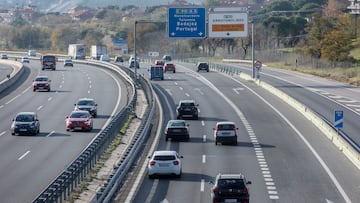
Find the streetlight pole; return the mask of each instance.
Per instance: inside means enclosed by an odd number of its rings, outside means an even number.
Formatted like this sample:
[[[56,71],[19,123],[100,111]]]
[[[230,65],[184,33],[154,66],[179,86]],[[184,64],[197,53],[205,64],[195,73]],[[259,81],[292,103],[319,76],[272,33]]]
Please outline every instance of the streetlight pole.
[[[349,0],[351,3],[351,5],[347,7],[350,11],[350,15],[351,14],[355,15],[355,38],[357,38],[357,17],[360,13],[360,5],[358,1],[359,0]]]
[[[251,35],[252,45],[252,77],[254,80],[255,76],[255,64],[254,66],[255,61],[254,56],[255,58],[254,53],[254,21],[252,21],[251,24],[251,31],[252,29],[251,33],[252,37]]]
[[[134,41],[134,66],[135,72],[134,70],[135,78],[135,84],[137,81],[137,66],[138,60],[137,62],[136,47],[136,26],[138,22],[139,21],[135,21],[134,26],[134,37],[133,35]],[[131,60],[130,63],[131,65]]]

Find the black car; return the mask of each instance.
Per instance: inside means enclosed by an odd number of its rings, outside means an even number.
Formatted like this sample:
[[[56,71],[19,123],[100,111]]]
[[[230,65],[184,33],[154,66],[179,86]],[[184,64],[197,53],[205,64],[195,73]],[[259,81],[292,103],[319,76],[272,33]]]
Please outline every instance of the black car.
[[[244,176],[245,175],[239,174],[218,174],[215,180],[215,182],[210,182],[213,186],[211,189],[211,195],[212,201],[213,203],[224,202],[234,202],[249,203],[250,199],[249,189],[248,189],[247,185],[252,183],[250,182],[252,181],[247,181]]]
[[[194,100],[181,100],[178,105],[177,110],[176,108],[177,114],[177,119],[191,118],[197,120],[198,118],[198,107],[197,109],[198,104],[195,104]]]
[[[37,114],[34,112],[19,112],[12,121],[11,128],[11,134],[14,135],[18,134],[19,135],[37,135],[40,131],[40,123]]]
[[[167,142],[169,138],[172,140],[184,140],[188,141],[190,138],[188,126],[190,126],[184,121],[186,120],[169,120],[165,129],[165,139]]]
[[[202,70],[207,71],[205,72],[209,72],[209,64],[206,62],[198,62],[196,66],[197,72],[198,72]]]

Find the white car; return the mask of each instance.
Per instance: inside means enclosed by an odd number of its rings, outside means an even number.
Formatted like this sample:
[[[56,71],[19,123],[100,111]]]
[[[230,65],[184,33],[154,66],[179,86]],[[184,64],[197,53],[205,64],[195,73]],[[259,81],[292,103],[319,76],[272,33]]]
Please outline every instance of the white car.
[[[30,63],[30,61],[28,57],[22,57],[21,60],[22,63]]]
[[[150,159],[148,163],[148,174],[149,178],[153,178],[157,175],[174,175],[177,177],[181,177],[182,171],[182,165],[181,160],[183,157],[179,155],[176,151],[164,150],[160,151],[155,151],[152,156],[147,157]]]
[[[219,143],[229,143],[235,145],[237,145],[237,132],[238,128],[236,127],[234,122],[226,121],[221,121],[223,122],[218,122],[217,121],[216,126],[213,130],[214,130],[214,134],[215,144],[216,145]]]

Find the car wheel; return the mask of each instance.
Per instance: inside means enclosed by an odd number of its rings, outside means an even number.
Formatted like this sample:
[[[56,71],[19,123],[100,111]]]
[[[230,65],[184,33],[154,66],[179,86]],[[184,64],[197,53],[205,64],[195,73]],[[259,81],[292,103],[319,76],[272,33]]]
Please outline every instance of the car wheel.
[[[153,175],[149,175],[149,179],[154,179],[155,176]]]
[[[167,142],[169,138],[166,136],[165,139]]]
[[[175,69],[173,72],[174,73],[176,73]]]
[[[199,119],[198,116],[195,116],[194,119],[197,120]]]
[[[33,92],[37,91],[35,90],[37,89],[33,89]]]
[[[219,142],[215,141],[215,145],[219,144],[217,143]]]
[[[15,135],[14,131],[13,133],[12,131],[11,135]]]

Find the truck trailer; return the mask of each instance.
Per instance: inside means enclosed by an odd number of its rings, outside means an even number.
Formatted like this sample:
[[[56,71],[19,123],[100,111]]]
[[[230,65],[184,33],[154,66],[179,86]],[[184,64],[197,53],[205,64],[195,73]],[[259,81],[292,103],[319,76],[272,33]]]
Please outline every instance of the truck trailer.
[[[68,56],[73,59],[85,59],[86,55],[86,46],[83,44],[69,44],[68,52]]]
[[[107,55],[107,47],[103,45],[92,45],[91,48],[91,58],[94,59],[99,60],[102,54],[103,55]]]

